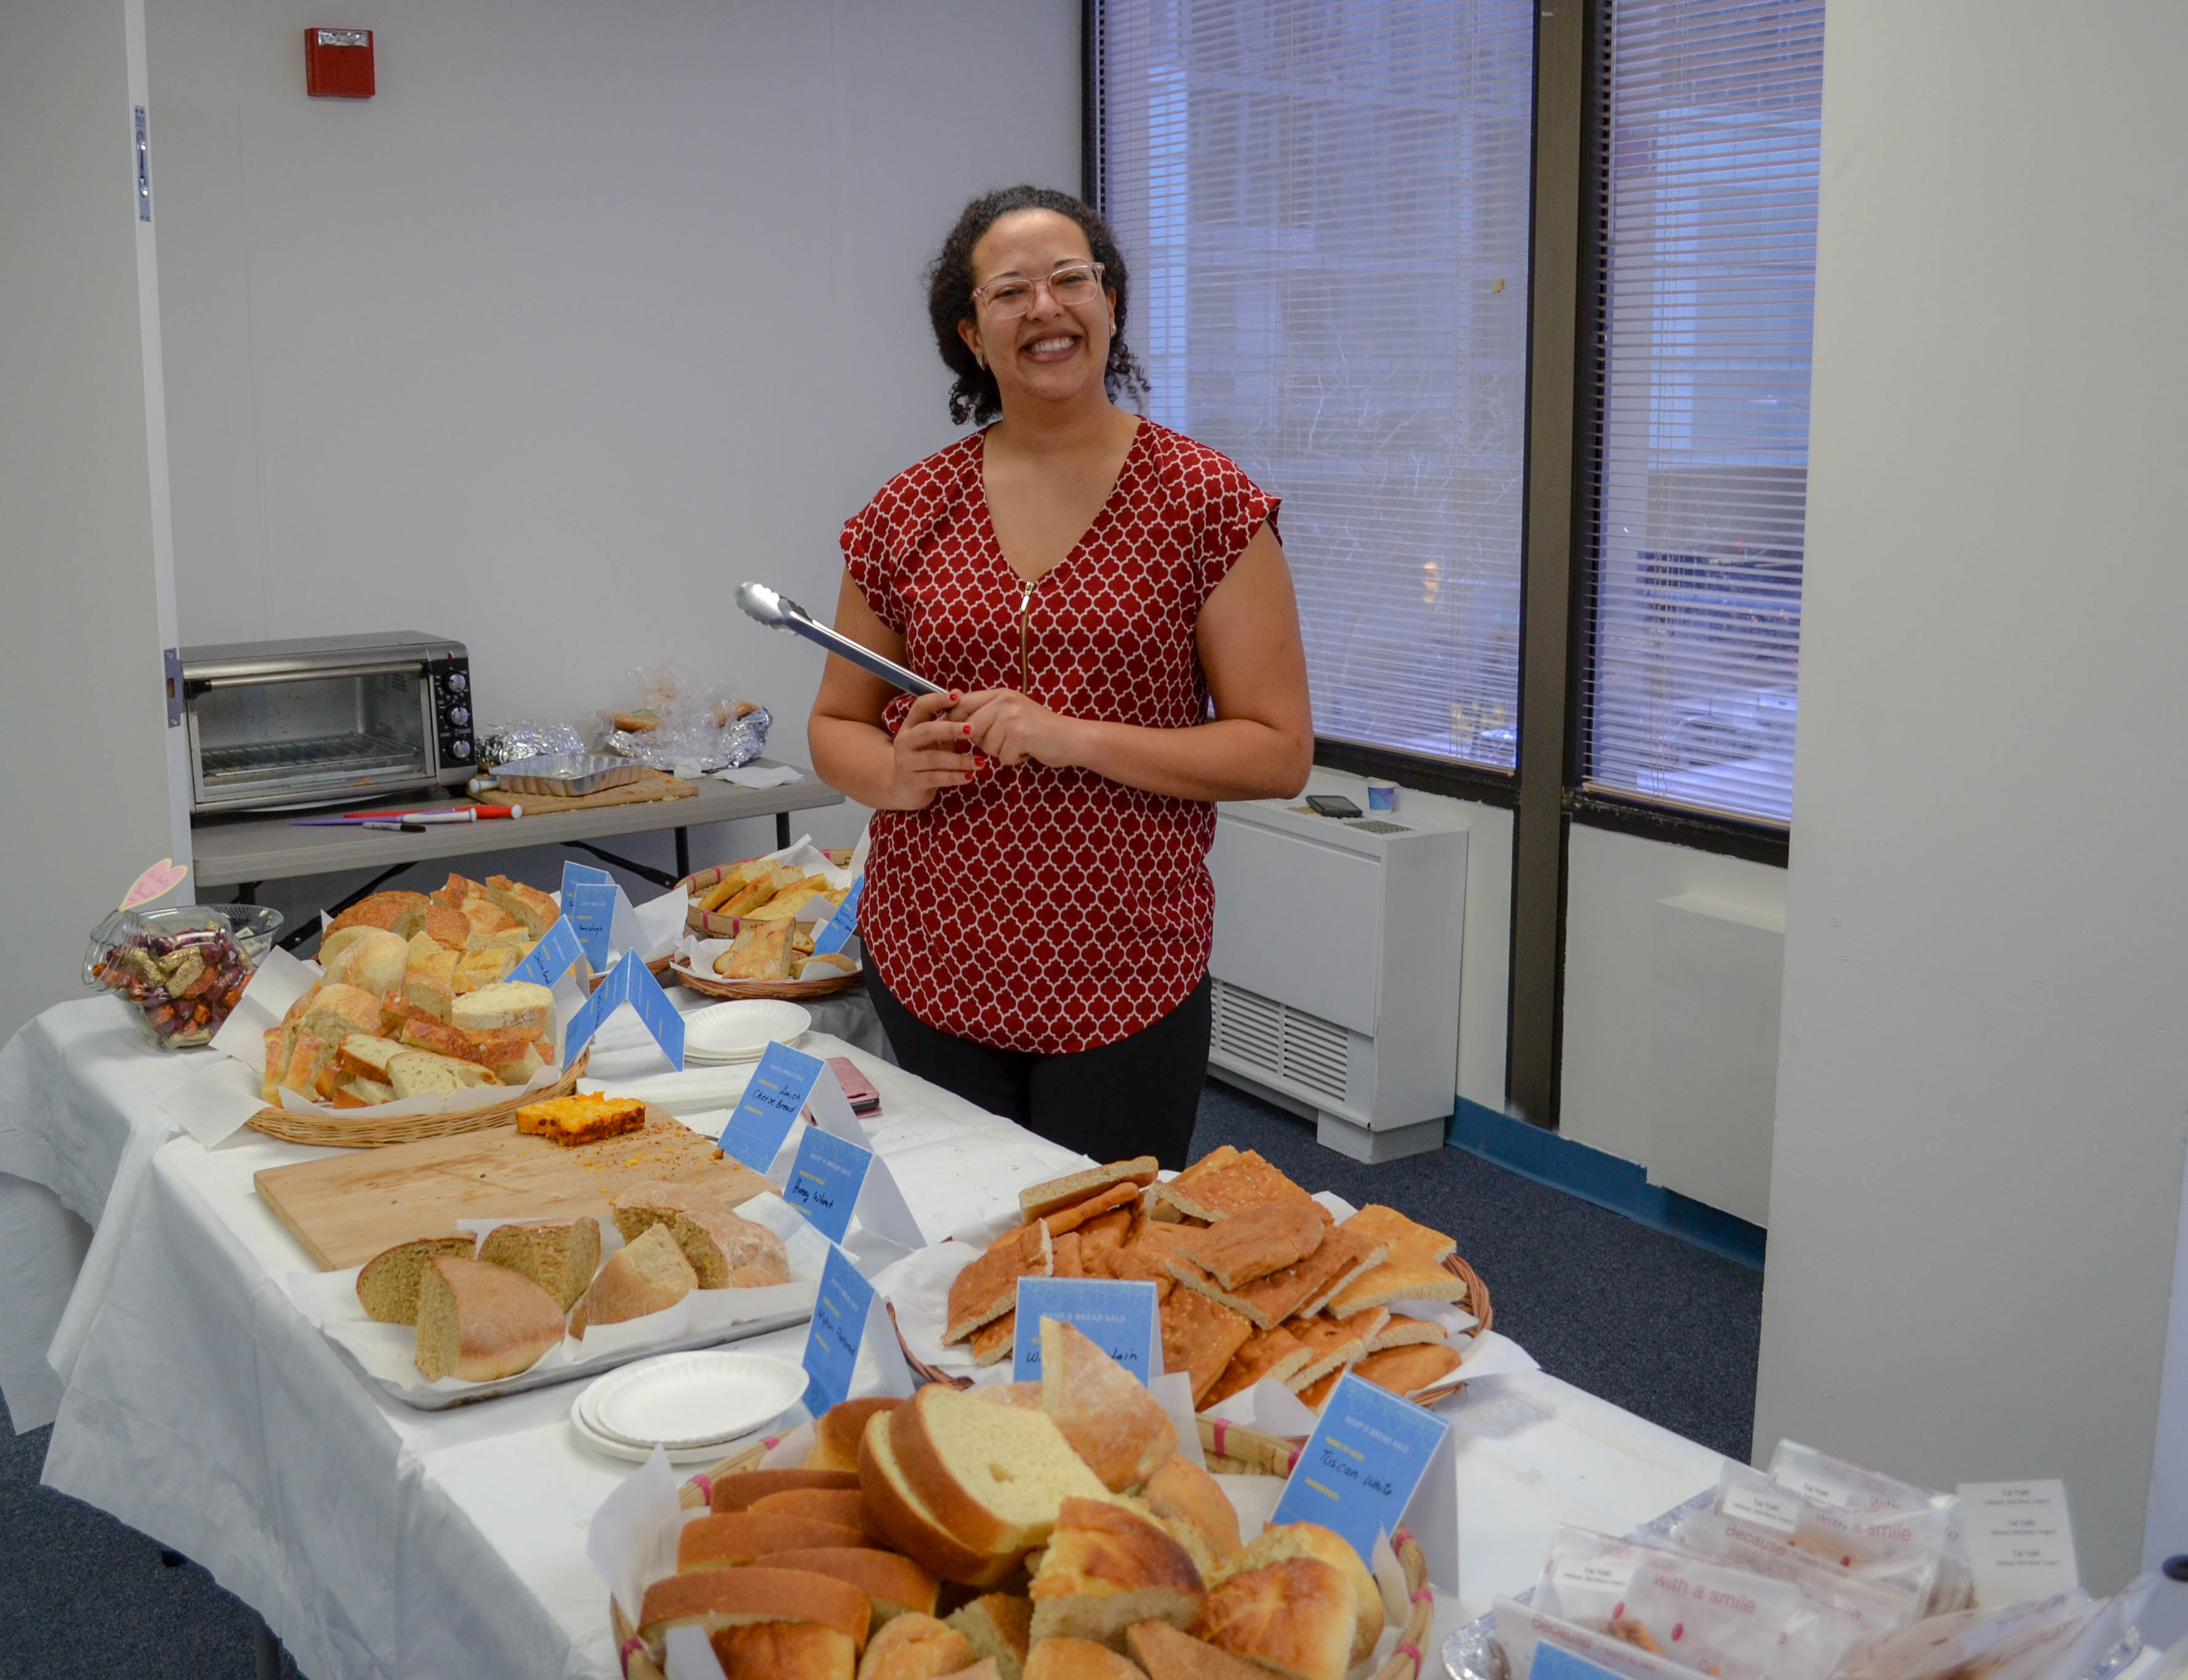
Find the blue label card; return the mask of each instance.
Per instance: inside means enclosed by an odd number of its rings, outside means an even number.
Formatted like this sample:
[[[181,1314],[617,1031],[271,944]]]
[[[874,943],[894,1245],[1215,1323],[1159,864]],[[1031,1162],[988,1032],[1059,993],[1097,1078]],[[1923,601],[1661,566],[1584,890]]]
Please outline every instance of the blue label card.
[[[606,870],[566,860],[563,865],[561,888],[562,906],[567,913],[569,907],[569,898],[573,887],[579,884],[612,884],[612,877]]]
[[[877,1293],[843,1249],[832,1246],[819,1285],[803,1361],[809,1380],[804,1403],[815,1418],[850,1396],[853,1378],[867,1324],[877,1308]]]
[[[815,1126],[802,1127],[796,1153],[787,1175],[781,1198],[801,1213],[834,1243],[843,1243],[875,1157],[871,1152]]]
[[[776,1042],[769,1044],[719,1138],[719,1145],[730,1157],[763,1175],[770,1170],[792,1125],[797,1123],[817,1080],[826,1071],[824,1061]]]
[[[1038,1381],[1040,1376],[1039,1328],[1042,1317],[1068,1321],[1144,1385],[1158,1373],[1160,1346],[1155,1285],[1145,1281],[1022,1277],[1018,1282],[1013,1377],[1016,1381]]]
[[[1450,1493],[1451,1554],[1447,1562],[1454,1588],[1457,1561],[1455,1478],[1447,1421],[1349,1372],[1339,1381],[1293,1469],[1271,1522],[1316,1522],[1345,1536],[1364,1561],[1372,1559],[1379,1535],[1396,1533],[1435,1460],[1441,1459],[1441,1492]],[[1446,1584],[1435,1565],[1441,1544],[1441,1524],[1421,1524],[1420,1535],[1436,1584]]]
[[[611,880],[597,881],[567,882],[561,896],[565,921],[573,925],[582,951],[596,972],[607,970],[610,951],[610,931],[621,889]]]
[[[578,939],[568,916],[561,916],[549,927],[522,963],[511,972],[508,978],[551,986],[568,972],[582,954]]]
[[[1544,1639],[1537,1644],[1531,1673],[1531,1680],[1622,1680],[1615,1672]]]
[[[840,951],[856,933],[858,909],[865,882],[862,874],[853,883],[843,904],[824,924],[815,931],[815,954],[829,954]]]
[[[563,1066],[568,1067],[611,1015],[625,1003],[632,1006],[644,1027],[678,1072],[683,1070],[685,1033],[683,1018],[637,954],[630,953],[618,962],[569,1023],[563,1050]]]

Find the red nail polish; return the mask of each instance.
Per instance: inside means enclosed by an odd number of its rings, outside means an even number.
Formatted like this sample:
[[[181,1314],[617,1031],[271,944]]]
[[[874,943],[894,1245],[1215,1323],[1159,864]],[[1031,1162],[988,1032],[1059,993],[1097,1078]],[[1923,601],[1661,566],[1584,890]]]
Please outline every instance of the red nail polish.
[[[969,736],[972,732],[970,724],[967,723],[962,725],[962,729],[964,733]]]

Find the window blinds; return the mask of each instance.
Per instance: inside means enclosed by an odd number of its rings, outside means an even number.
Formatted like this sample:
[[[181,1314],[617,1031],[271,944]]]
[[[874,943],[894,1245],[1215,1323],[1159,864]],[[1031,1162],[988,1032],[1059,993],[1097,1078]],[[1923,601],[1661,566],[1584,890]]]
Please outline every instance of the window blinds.
[[[1098,0],[1096,14],[1100,194],[1135,278],[1127,338],[1148,366],[1152,417],[1227,454],[1284,504],[1278,521],[1299,593],[1318,735],[1405,752],[1509,768],[1513,761],[1519,629],[1533,30],[1530,0]]]
[[[1603,111],[1606,167],[1590,657],[1583,669],[1587,785],[1672,804],[1775,823],[1790,822],[1802,583],[1824,7],[1815,0],[1608,0]]]

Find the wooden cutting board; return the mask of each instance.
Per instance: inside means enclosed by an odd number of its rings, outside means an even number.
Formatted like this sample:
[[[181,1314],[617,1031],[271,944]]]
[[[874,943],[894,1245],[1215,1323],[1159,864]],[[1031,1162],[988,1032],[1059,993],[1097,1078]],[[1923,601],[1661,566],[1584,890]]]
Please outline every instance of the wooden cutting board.
[[[715,1159],[715,1144],[658,1110],[648,1108],[646,1130],[572,1148],[504,1126],[262,1170],[254,1176],[259,1194],[322,1270],[346,1270],[399,1243],[426,1236],[455,1234],[456,1220],[594,1215],[607,1226],[612,1198],[631,1183],[651,1178],[701,1186],[731,1207],[775,1185],[730,1159]]]

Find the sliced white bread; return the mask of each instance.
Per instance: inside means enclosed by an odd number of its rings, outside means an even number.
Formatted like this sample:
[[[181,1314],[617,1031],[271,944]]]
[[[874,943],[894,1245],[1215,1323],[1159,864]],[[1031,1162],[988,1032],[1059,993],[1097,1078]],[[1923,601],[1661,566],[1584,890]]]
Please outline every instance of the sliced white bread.
[[[875,1525],[895,1548],[941,1579],[977,1587],[992,1587],[1016,1570],[1021,1555],[1016,1553],[988,1553],[968,1546],[942,1524],[921,1494],[909,1483],[897,1458],[893,1439],[895,1412],[883,1412],[870,1418],[860,1446],[859,1469],[860,1491]]]
[[[1104,1499],[1108,1491],[1074,1452],[1054,1422],[1042,1412],[986,1405],[939,1383],[922,1389],[909,1406],[891,1415],[891,1440],[907,1480],[947,1529],[977,1550],[990,1553],[1022,1553],[1046,1542],[1064,1498]]]
[[[424,1051],[407,1049],[389,1058],[386,1081],[399,1097],[450,1093],[482,1085],[499,1084],[490,1070],[470,1063]]]
[[[770,1622],[809,1622],[836,1630],[856,1646],[865,1643],[871,1617],[866,1595],[847,1582],[811,1572],[747,1566],[681,1572],[662,1578],[646,1589],[640,1609],[639,1636],[657,1649],[671,1626],[696,1624],[709,1631]]]
[[[527,982],[502,982],[482,987],[457,998],[450,1018],[453,1024],[465,1030],[482,1033],[515,1029],[538,1035],[552,1030],[553,996],[548,988]]]

